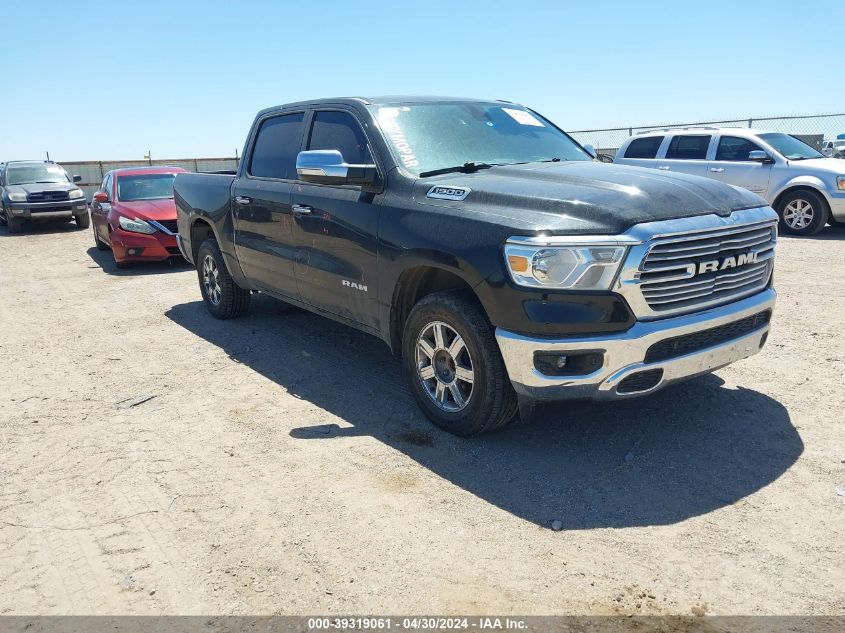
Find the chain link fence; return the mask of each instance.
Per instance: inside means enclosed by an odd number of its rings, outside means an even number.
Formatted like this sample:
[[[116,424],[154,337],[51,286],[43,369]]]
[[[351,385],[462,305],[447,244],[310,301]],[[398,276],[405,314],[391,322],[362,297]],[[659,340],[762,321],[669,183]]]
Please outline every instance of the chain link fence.
[[[622,143],[631,136],[648,131],[689,128],[703,126],[749,128],[787,133],[795,136],[822,152],[824,141],[834,140],[839,136],[845,136],[845,113],[840,114],[828,114],[749,118],[681,123],[568,131],[582,145],[590,144],[594,146],[598,153],[614,156]]]

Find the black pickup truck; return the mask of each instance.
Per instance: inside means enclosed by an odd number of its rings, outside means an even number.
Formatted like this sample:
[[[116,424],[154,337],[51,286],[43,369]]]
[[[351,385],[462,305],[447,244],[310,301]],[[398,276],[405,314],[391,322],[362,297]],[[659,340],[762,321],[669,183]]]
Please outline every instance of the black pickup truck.
[[[264,109],[254,120],[237,174],[178,174],[175,184],[180,249],[195,266],[207,309],[217,318],[235,318],[247,310],[252,292],[262,292],[378,336],[402,357],[409,385],[424,413],[437,425],[460,436],[481,433],[530,415],[537,400],[626,398],[651,393],[668,384],[716,369],[760,351],[767,337],[775,296],[772,281],[777,216],[757,195],[708,179],[602,163],[553,123],[528,108],[510,102],[420,97],[323,99]]]

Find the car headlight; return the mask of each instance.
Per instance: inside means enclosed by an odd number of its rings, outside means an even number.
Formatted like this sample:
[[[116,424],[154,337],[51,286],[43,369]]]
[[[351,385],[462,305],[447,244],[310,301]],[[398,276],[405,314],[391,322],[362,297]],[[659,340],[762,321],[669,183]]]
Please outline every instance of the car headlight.
[[[535,246],[508,243],[505,247],[505,258],[508,269],[514,282],[519,285],[531,287],[583,290],[608,290],[615,279],[624,258],[626,247],[609,245]]]
[[[16,202],[25,202],[27,199],[27,194],[23,192],[8,192],[7,195],[9,201]]]
[[[69,192],[69,199],[77,199],[84,198],[85,194],[84,193],[81,189],[76,189]]]
[[[837,184],[837,188],[840,190],[845,190],[845,176],[838,176],[836,180]]]
[[[155,233],[155,229],[145,221],[140,219],[133,219],[123,216],[119,216],[119,224],[125,231],[149,234]]]

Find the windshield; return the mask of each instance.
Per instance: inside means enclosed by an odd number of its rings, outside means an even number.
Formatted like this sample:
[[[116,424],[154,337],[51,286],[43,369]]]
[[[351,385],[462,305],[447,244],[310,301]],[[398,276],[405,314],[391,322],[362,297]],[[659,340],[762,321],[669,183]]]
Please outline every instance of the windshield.
[[[8,165],[6,175],[7,184],[12,185],[38,183],[66,183],[70,180],[62,167],[54,164],[34,164],[30,165]]]
[[[173,198],[173,184],[176,174],[157,174],[122,176],[117,177],[117,198],[122,201],[135,201]]]
[[[765,133],[758,136],[784,157],[789,160],[799,160],[817,158],[824,158],[822,154],[805,143],[794,137],[784,133]]]
[[[507,164],[552,160],[588,161],[593,159],[572,140],[546,120],[520,106],[505,104],[479,103],[436,103],[393,106],[370,106],[398,162],[416,174],[472,163]]]

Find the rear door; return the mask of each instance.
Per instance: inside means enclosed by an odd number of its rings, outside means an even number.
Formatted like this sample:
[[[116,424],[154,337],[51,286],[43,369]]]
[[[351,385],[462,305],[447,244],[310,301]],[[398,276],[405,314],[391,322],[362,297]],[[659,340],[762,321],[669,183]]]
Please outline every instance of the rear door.
[[[296,178],[295,161],[302,144],[305,119],[305,111],[295,111],[269,116],[257,123],[249,155],[245,157],[243,175],[235,180],[232,190],[232,204],[236,255],[246,276],[263,289],[294,298],[298,295],[293,268],[294,251],[291,221],[291,191]]]
[[[658,153],[665,138],[664,136],[646,136],[642,137],[634,138],[626,147],[623,154],[615,159],[614,162],[630,165],[653,168],[658,167],[656,162]]]
[[[707,176],[707,157],[709,148],[714,136],[710,134],[676,134],[671,137],[665,149],[665,155],[657,161],[657,169],[664,171],[678,172],[701,176]]]
[[[772,165],[749,160],[749,153],[756,150],[765,151],[751,139],[728,135],[720,135],[714,158],[708,165],[708,175],[729,184],[741,187],[765,197],[768,189]]]
[[[301,299],[318,309],[373,328],[378,327],[376,258],[377,236],[381,196],[363,191],[361,186],[345,185],[327,185],[297,182],[292,193],[294,242],[297,252],[295,271]],[[352,110],[340,109],[317,109],[312,115],[306,150],[339,150],[348,164],[371,164],[375,162],[367,136]]]

